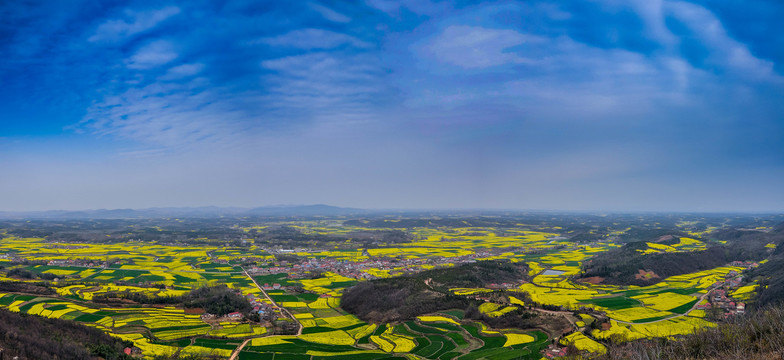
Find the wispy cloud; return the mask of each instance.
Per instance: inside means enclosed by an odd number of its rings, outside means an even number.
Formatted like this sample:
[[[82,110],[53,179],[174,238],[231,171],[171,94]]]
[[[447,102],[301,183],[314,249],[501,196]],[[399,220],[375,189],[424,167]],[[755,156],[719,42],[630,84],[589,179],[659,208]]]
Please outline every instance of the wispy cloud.
[[[199,144],[212,146],[230,143],[232,138],[243,132],[243,121],[247,120],[246,112],[238,107],[237,98],[221,96],[222,89],[211,84],[203,78],[197,78],[184,83],[160,84],[156,83],[140,88],[131,88],[123,93],[107,97],[103,102],[93,105],[78,127],[102,136],[110,136],[131,139],[143,144],[162,146],[174,149]]]
[[[747,79],[760,80],[774,80],[781,81],[782,79],[773,73],[773,62],[757,58],[750,51],[747,46],[731,38],[721,22],[715,15],[705,8],[694,4],[678,1],[668,1],[664,7],[674,18],[685,23],[691,33],[700,40],[701,44],[710,52],[709,61],[713,64]]]
[[[201,63],[190,63],[172,67],[168,69],[166,73],[161,79],[164,80],[174,80],[196,75],[203,71],[205,67],[205,65]]]
[[[441,62],[459,66],[465,68],[484,68],[507,64],[531,63],[531,59],[522,56],[512,48],[528,42],[539,42],[543,40],[536,36],[527,35],[513,30],[505,29],[496,29],[474,26],[451,25],[438,34],[424,51],[430,56]]]
[[[180,8],[173,6],[168,6],[160,9],[144,11],[136,11],[128,9],[124,10],[124,18],[109,20],[99,25],[94,34],[88,38],[88,41],[94,42],[107,41],[118,41],[153,28],[162,22],[171,17],[180,13]]]
[[[311,2],[307,5],[312,9],[321,15],[325,18],[331,21],[341,23],[346,23],[351,21],[351,18],[332,9],[320,4]]]
[[[370,110],[378,96],[383,93],[385,87],[382,82],[383,72],[374,56],[364,54],[333,54],[319,52],[292,56],[262,61],[261,67],[275,72],[267,80],[271,85],[268,89],[269,108],[299,117],[313,118],[351,119]]]
[[[131,69],[147,69],[159,66],[167,63],[177,58],[179,55],[175,49],[174,45],[169,41],[165,40],[156,40],[139,48],[131,57],[126,60],[127,67]]]

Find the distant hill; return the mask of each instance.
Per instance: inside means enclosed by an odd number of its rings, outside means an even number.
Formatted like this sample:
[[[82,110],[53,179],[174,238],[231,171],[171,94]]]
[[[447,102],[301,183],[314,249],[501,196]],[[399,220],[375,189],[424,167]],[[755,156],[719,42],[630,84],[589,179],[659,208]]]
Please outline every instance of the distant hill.
[[[19,212],[0,212],[0,219],[131,219],[176,217],[181,218],[204,218],[227,217],[262,216],[333,216],[367,214],[371,211],[361,209],[347,208],[319,204],[315,205],[288,205],[268,206],[252,208],[222,207],[209,206],[205,207],[180,207],[136,209],[99,209],[74,211],[62,210]]]
[[[370,212],[368,210],[338,207],[320,204],[315,205],[310,205],[290,206],[286,205],[280,206],[273,206],[259,207],[247,210],[245,213],[250,215],[263,216],[326,216],[349,215],[365,214]]]

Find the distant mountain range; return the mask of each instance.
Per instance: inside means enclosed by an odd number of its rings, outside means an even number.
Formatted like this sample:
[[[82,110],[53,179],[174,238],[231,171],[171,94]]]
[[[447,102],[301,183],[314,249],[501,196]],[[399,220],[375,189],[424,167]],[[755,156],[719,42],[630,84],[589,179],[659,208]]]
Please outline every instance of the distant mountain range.
[[[371,213],[369,210],[339,207],[320,204],[314,205],[280,205],[251,208],[223,207],[210,206],[206,207],[180,207],[136,209],[103,209],[71,211],[67,210],[34,211],[22,212],[0,212],[0,219],[121,219],[175,217],[217,217],[228,216],[232,217],[255,216],[326,216],[353,215]]]

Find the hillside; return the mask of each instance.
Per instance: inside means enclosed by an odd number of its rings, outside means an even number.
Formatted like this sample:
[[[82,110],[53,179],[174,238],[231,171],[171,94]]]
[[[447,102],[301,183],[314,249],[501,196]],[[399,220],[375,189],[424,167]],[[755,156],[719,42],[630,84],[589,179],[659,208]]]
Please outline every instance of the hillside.
[[[132,345],[109,335],[100,330],[81,325],[76,322],[35,316],[22,315],[0,308],[0,349],[4,349],[0,358],[11,359],[18,356],[20,360],[31,359],[73,360],[96,359],[104,358],[108,360],[131,359],[122,352],[125,347]]]
[[[492,283],[518,282],[525,278],[527,273],[527,265],[498,261],[483,261],[455,267],[425,271],[412,276],[406,276],[362,282],[344,292],[340,305],[347,311],[366,321],[382,323],[412,319],[418,315],[454,308],[464,309],[473,304],[468,297],[452,295],[448,289],[459,287],[484,287]]]
[[[743,317],[738,317],[733,321],[721,323],[716,327],[704,329],[692,335],[678,337],[678,341],[640,340],[622,344],[608,346],[608,353],[598,358],[605,360],[632,360],[665,359],[679,360],[685,359],[735,360],[742,359],[781,359],[784,342],[784,308],[780,305],[775,307],[768,307]]]
[[[668,252],[653,254],[646,254],[640,251],[647,247],[646,242],[641,241],[628,243],[617,249],[598,254],[584,265],[584,272],[581,278],[602,277],[605,284],[632,285],[644,286],[654,284],[668,277],[700,271],[721,266],[736,260],[747,260],[760,261],[769,256],[770,250],[766,245],[770,243],[776,244],[783,241],[781,233],[776,231],[768,233],[746,231],[739,234],[732,230],[732,235],[726,240],[726,246],[719,243],[710,244],[708,248],[702,251],[682,252]],[[645,272],[652,272],[655,276],[641,278],[637,276],[641,270]]]
[[[757,299],[759,305],[771,304],[784,302],[784,222],[774,228],[772,232],[772,243],[777,244],[775,251],[773,252],[767,262],[751,273],[750,276],[757,279],[760,283],[759,292]]]

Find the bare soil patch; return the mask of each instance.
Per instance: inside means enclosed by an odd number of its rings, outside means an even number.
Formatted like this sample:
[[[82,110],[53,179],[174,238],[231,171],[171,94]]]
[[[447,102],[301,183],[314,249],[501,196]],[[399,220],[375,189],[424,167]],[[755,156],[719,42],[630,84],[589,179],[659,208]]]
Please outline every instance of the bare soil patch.
[[[651,271],[646,271],[642,269],[640,269],[638,273],[639,274],[635,274],[635,279],[644,280],[648,280],[654,278],[660,278],[655,272]]]
[[[602,283],[604,281],[604,277],[594,276],[592,277],[584,278],[579,280],[579,282],[588,283],[595,285]]]
[[[673,240],[674,238],[674,236],[672,235],[665,235],[660,237],[655,241],[658,243],[665,241]]]

